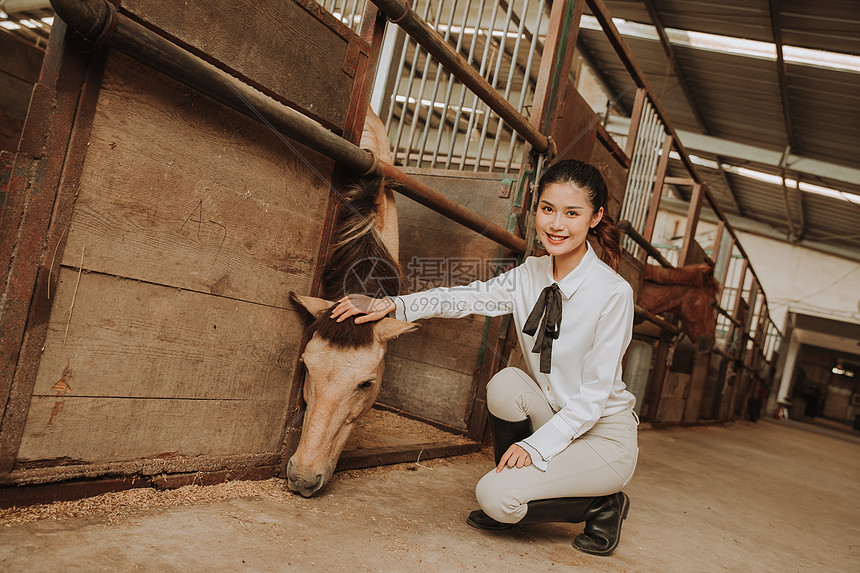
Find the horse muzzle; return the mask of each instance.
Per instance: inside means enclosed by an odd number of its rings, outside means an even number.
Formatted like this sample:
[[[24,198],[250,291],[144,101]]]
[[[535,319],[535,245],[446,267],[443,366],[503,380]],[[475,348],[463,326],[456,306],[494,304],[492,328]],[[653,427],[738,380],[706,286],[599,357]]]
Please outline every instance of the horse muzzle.
[[[287,484],[290,491],[297,493],[307,498],[311,497],[319,491],[327,482],[331,474],[327,476],[326,473],[316,473],[304,471],[306,468],[299,468],[292,459],[288,462],[287,469]]]

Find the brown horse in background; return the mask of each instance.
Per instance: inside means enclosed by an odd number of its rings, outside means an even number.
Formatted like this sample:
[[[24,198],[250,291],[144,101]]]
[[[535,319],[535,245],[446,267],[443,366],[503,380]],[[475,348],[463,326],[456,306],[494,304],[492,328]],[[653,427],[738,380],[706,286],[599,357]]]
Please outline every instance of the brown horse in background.
[[[716,316],[717,294],[720,286],[715,279],[713,266],[706,264],[689,265],[681,267],[664,267],[650,264],[645,266],[643,283],[639,293],[638,304],[653,314],[672,312],[680,317],[684,333],[703,350],[713,347],[716,336]]]

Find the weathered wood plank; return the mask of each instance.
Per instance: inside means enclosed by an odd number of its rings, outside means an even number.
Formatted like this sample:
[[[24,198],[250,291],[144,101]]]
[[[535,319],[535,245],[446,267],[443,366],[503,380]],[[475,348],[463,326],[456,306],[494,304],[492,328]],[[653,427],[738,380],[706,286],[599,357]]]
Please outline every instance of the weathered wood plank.
[[[0,61],[0,72],[20,79],[32,85],[38,81],[45,53],[44,50],[11,34],[3,33],[0,36],[0,51],[4,56]]]
[[[656,422],[681,422],[683,418],[686,401],[686,397],[687,389],[690,383],[690,374],[675,372],[669,372],[666,377],[656,418]]]
[[[431,364],[464,374],[472,375],[477,365],[477,355],[482,343],[481,335],[483,331],[486,317],[471,316],[460,319],[445,319],[437,318],[420,321],[420,330],[390,343],[387,354],[427,364]],[[420,335],[421,343],[416,343],[415,338]]]
[[[284,400],[292,383],[304,318],[302,313],[103,275],[83,273],[78,284],[78,271],[63,268],[57,285],[46,338],[33,394],[44,397],[63,396],[275,400]]]
[[[418,414],[426,418],[442,422],[452,427],[466,429],[465,409],[470,397],[472,375],[449,370],[438,364],[429,364],[403,358],[389,354],[386,358],[386,367],[379,399],[383,404],[391,404],[405,411]],[[435,357],[441,361],[445,359],[445,355]],[[451,349],[452,354],[457,349]]]
[[[249,452],[265,452],[275,449],[284,418],[285,400],[194,400],[37,396],[32,399],[25,429],[16,460],[17,466],[34,464],[57,465],[58,459],[70,463],[102,462],[168,456],[228,455]]]
[[[315,267],[328,196],[332,161],[293,142],[281,141],[278,134],[115,52],[108,58],[102,90],[63,261],[68,266],[77,266],[81,249],[86,249],[85,269],[278,306],[288,306],[288,290],[308,292]]]
[[[166,2],[162,0],[123,0],[122,10],[165,32],[202,57],[236,75],[279,101],[303,111],[340,132],[344,129],[353,79],[344,69],[349,42],[294,1],[213,0],[206,2]]]
[[[595,145],[598,119],[589,105],[575,88],[574,83],[568,79],[565,83],[564,100],[553,113],[553,137],[557,146],[558,155],[555,160],[570,159],[576,159],[588,162],[591,157]]]
[[[601,142],[594,145],[590,163],[599,169],[606,182],[608,190],[608,204],[607,212],[617,224],[620,215],[628,177],[628,170],[612,155],[610,150]]]

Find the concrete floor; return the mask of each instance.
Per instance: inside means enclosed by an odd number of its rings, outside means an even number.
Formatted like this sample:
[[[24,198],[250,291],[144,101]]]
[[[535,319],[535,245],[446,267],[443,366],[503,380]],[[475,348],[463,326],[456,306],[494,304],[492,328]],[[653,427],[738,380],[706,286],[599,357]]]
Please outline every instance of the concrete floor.
[[[307,500],[286,494],[276,479],[254,486],[278,494],[236,497],[170,508],[136,508],[116,517],[88,516],[0,526],[0,571],[467,571],[757,571],[860,571],[860,437],[792,422],[765,421],[730,425],[640,432],[640,465],[628,490],[632,503],[619,548],[608,558],[588,556],[573,549],[569,543],[581,525],[549,524],[525,527],[501,533],[482,532],[465,525],[464,518],[474,506],[473,484],[491,464],[487,454],[339,474],[320,498]]]

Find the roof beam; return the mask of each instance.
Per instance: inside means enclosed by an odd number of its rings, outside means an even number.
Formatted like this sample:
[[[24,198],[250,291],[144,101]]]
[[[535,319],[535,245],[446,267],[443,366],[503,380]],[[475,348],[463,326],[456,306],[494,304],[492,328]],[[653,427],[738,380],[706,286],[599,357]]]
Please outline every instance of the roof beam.
[[[656,30],[664,52],[669,61],[679,86],[699,128],[706,135],[710,134],[707,123],[698,106],[696,100],[691,91],[684,72],[681,68],[675,55],[674,49],[666,33],[664,24],[652,0],[643,0],[644,5]],[[722,182],[728,191],[728,195],[736,212],[743,216],[743,212],[738,202],[736,193],[721,166],[722,160],[717,156],[718,169]]]
[[[786,214],[792,241],[798,241],[803,233],[805,215],[801,195],[798,187],[790,188],[785,184],[785,172],[784,163],[788,156],[794,141],[789,103],[786,67],[783,50],[783,45],[781,34],[780,0],[769,0],[769,12],[773,39],[776,50],[776,68],[782,107],[784,125],[787,146],[781,164],[780,173],[786,208]],[[792,202],[797,206],[800,221],[797,229],[793,220],[790,206]]]

